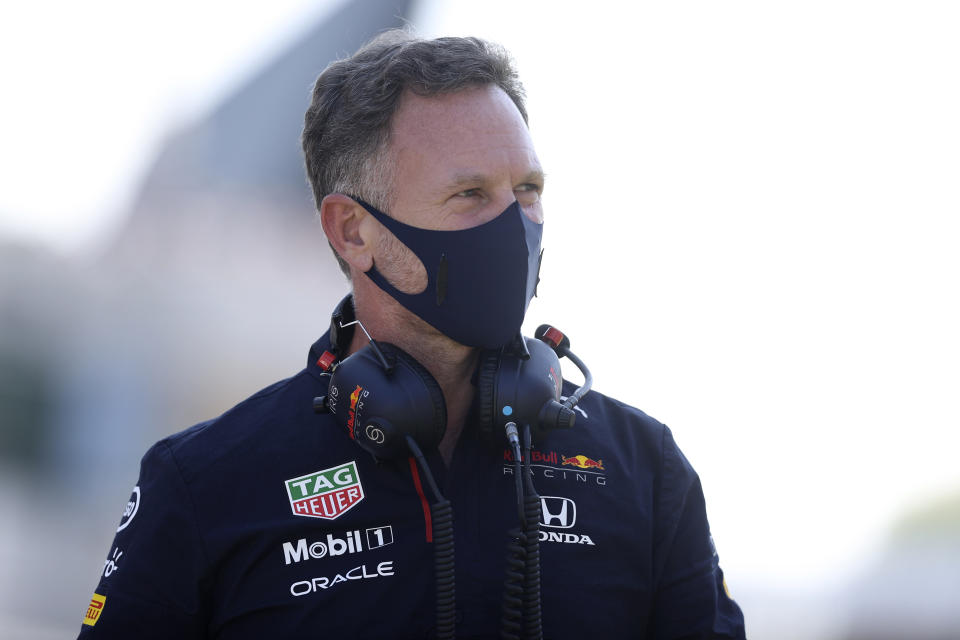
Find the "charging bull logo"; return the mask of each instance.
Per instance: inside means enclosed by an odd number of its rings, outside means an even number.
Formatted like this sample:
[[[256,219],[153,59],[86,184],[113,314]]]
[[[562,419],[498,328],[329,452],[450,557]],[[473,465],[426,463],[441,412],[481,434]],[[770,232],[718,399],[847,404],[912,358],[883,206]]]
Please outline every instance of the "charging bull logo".
[[[364,404],[360,401],[361,395],[365,397],[370,392],[364,392],[362,385],[357,385],[355,389],[351,394],[348,415],[347,426],[349,435],[351,439],[355,439],[355,424],[357,416]]]
[[[562,386],[561,378],[554,369],[551,365],[548,375],[555,389],[555,393],[558,398],[561,394],[561,384]]]
[[[588,469],[595,468],[603,471],[604,469],[602,460],[594,460],[581,454],[571,457],[561,456],[563,459],[562,466],[574,466],[583,469]]]

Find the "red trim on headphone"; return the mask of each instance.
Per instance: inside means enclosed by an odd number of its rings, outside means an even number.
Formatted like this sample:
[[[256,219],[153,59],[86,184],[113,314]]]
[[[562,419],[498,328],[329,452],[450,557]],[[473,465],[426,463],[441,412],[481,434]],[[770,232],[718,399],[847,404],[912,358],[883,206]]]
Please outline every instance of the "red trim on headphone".
[[[555,350],[564,338],[564,334],[555,328],[549,327],[541,339],[551,347]]]
[[[420,498],[425,520],[426,536],[426,541],[431,544],[432,540],[432,519],[429,504],[424,494],[417,466],[413,456],[408,458],[415,487]]]
[[[325,371],[328,371],[332,364],[335,362],[336,358],[335,354],[334,354],[329,351],[325,351],[317,361],[316,364]]]

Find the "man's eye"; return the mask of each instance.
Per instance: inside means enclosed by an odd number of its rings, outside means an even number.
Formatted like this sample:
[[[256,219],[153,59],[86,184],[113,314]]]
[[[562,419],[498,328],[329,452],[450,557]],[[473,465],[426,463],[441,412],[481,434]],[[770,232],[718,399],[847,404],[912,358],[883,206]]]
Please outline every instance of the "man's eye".
[[[457,197],[468,197],[466,198],[476,197],[480,195],[480,190],[475,188],[474,189],[470,189],[462,191],[456,194]]]
[[[531,183],[525,183],[516,187],[517,199],[524,205],[528,205],[539,201],[542,188],[540,185]]]

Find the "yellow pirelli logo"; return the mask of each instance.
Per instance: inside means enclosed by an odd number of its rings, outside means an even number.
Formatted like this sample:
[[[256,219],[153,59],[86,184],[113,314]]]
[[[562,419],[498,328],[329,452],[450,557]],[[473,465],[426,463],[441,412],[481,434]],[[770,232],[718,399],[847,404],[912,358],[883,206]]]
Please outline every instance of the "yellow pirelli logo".
[[[94,626],[98,620],[104,608],[106,597],[95,593],[92,598],[85,615],[83,622],[84,625]]]

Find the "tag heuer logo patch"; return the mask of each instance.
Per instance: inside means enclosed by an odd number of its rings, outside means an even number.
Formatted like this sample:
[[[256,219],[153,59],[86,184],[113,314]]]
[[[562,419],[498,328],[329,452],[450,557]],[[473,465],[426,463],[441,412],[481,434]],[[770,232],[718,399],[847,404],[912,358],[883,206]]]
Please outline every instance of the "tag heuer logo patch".
[[[364,495],[357,471],[355,461],[284,481],[293,513],[298,516],[313,517],[332,520],[338,517],[363,500]]]

